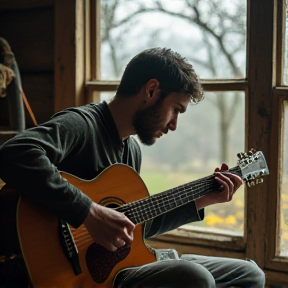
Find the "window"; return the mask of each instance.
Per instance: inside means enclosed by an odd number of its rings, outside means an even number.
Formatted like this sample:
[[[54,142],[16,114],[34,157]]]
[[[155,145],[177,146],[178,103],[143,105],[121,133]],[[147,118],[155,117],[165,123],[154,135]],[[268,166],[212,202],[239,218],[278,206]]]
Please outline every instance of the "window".
[[[184,55],[194,66],[202,81],[205,92],[205,99],[198,105],[189,107],[187,112],[180,116],[178,130],[161,139],[153,147],[142,147],[144,157],[143,162],[142,175],[151,192],[156,193],[163,190],[212,173],[214,168],[223,162],[227,162],[231,168],[236,164],[236,153],[255,148],[264,152],[270,171],[269,177],[265,178],[263,184],[237,192],[236,199],[231,203],[223,206],[207,207],[205,222],[192,225],[188,225],[158,238],[152,243],[161,247],[176,247],[181,252],[188,252],[222,256],[253,259],[266,273],[268,283],[288,284],[288,267],[287,239],[288,227],[286,218],[287,192],[287,130],[288,72],[287,65],[286,0],[255,0],[211,1],[207,0],[193,1],[142,1],[138,0],[100,1],[90,0],[92,11],[91,46],[91,79],[87,82],[88,101],[99,101],[113,96],[126,63],[138,52],[151,46],[168,46]],[[157,158],[157,163],[152,161]]]
[[[101,11],[101,22],[97,29],[101,35],[100,63],[95,82],[108,84],[112,81],[119,81],[126,65],[130,59],[142,50],[157,46],[168,47],[184,56],[191,62],[202,79],[213,79],[209,83],[222,82],[205,93],[205,100],[195,106],[191,105],[186,113],[180,116],[177,132],[170,133],[151,147],[142,147],[143,156],[142,175],[150,193],[157,193],[195,179],[212,174],[215,168],[225,162],[231,167],[236,165],[237,160],[236,153],[244,151],[245,135],[245,85],[244,80],[246,68],[246,3],[240,0],[230,1],[198,1],[190,5],[185,1],[111,1],[104,0],[97,6]],[[244,210],[244,189],[237,194],[237,201],[221,208],[221,213],[217,215],[213,208],[207,209],[206,213],[208,221],[200,224],[209,227],[239,232],[243,236]],[[109,99],[113,94],[101,91],[101,99]],[[99,94],[95,93],[97,98],[93,101],[99,101]],[[227,88],[228,81],[219,79],[231,79]],[[237,216],[232,214],[235,209]],[[239,81],[242,85],[239,90]]]

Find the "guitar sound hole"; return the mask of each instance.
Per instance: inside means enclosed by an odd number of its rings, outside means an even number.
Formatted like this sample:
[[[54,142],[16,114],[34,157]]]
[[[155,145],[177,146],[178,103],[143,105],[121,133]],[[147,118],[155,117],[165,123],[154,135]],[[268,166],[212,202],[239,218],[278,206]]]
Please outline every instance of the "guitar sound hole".
[[[114,209],[125,204],[126,204],[122,199],[114,197],[105,197],[107,198],[103,198],[99,203],[100,205],[110,208]]]
[[[119,205],[112,203],[107,205],[106,206],[106,207],[114,209],[119,207]]]
[[[125,259],[130,252],[131,247],[124,246],[120,248],[115,252],[108,251],[107,249],[98,244],[94,243],[88,247],[86,255],[86,264],[90,274],[93,280],[98,283],[104,282],[109,276],[116,264]]]

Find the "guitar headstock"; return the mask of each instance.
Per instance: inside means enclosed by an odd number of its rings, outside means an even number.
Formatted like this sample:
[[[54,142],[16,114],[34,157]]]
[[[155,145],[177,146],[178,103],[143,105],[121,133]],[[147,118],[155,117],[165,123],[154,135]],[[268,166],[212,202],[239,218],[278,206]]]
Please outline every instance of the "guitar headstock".
[[[262,152],[260,151],[256,151],[255,149],[251,149],[249,152],[245,153],[238,153],[237,155],[239,159],[238,161],[238,165],[241,171],[242,177],[241,175],[242,178],[247,184],[250,187],[263,182],[263,178],[262,177],[266,175],[269,175],[269,170],[264,156]]]

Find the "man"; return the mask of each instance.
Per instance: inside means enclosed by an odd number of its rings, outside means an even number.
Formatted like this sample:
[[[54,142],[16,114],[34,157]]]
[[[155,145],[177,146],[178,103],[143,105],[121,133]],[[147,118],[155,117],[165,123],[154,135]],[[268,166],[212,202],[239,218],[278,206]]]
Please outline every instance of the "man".
[[[58,113],[46,123],[25,131],[3,145],[0,150],[0,176],[7,184],[20,192],[25,197],[52,214],[66,221],[77,229],[83,222],[94,241],[112,252],[125,245],[129,246],[132,242],[135,225],[122,213],[95,203],[77,188],[60,177],[58,169],[72,174],[83,179],[92,179],[106,168],[115,163],[125,163],[140,173],[141,151],[136,141],[131,135],[137,134],[141,142],[147,145],[153,145],[158,138],[176,129],[179,114],[185,112],[190,102],[198,103],[203,97],[201,83],[191,65],[179,54],[164,48],[147,49],[136,56],[128,63],[115,96],[110,103],[91,104],[77,108],[71,108]],[[192,255],[183,255],[180,260],[159,261],[139,267],[125,269],[118,274],[115,280],[115,288],[140,287],[175,287],[179,288],[192,287],[264,287],[264,274],[253,261],[246,261],[234,259],[208,257]],[[145,238],[174,229],[186,223],[204,219],[204,207],[212,204],[231,201],[234,193],[242,183],[239,177],[227,172],[221,173],[218,168],[215,177],[221,188],[216,191],[155,218],[146,224]]]

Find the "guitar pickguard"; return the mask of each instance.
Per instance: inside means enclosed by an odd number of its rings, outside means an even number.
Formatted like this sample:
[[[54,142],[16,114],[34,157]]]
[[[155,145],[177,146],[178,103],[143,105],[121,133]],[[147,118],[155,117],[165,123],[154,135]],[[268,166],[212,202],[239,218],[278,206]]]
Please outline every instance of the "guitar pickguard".
[[[104,282],[108,277],[113,269],[118,263],[126,258],[130,252],[131,248],[126,245],[120,248],[118,248],[116,252],[112,252],[98,244],[94,243],[88,247],[86,255],[86,264],[89,272],[91,276],[95,282],[100,283]]]

